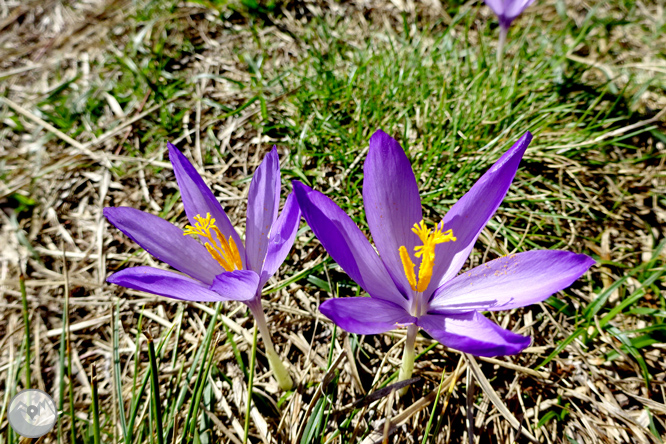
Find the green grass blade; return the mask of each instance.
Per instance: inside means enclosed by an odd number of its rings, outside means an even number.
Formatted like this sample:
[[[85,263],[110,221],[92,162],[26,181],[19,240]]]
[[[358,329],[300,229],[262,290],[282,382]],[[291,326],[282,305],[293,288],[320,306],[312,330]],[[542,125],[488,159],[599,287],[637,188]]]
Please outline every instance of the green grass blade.
[[[443,384],[445,372],[443,369],[440,380],[440,384],[438,386],[438,390],[434,401],[429,419],[425,429],[423,437],[422,444],[426,444],[435,415],[437,408]]]
[[[127,428],[127,433],[125,441],[128,444],[132,442],[134,425],[138,411],[139,405],[142,397],[145,392],[147,385],[151,375],[150,370],[144,373],[138,392],[133,395],[134,402],[131,409],[129,420]],[[161,339],[157,349],[157,354],[161,353],[162,349],[166,343],[166,339],[169,332],[176,326],[172,325],[172,327],[165,333]],[[136,388],[136,381],[134,385]]]
[[[158,444],[163,444],[164,439],[162,423],[161,402],[159,390],[158,366],[152,336],[147,335],[150,367],[151,383],[151,394],[154,416],[155,426]]]
[[[610,327],[608,330],[611,335],[612,335],[617,339],[623,344],[623,348],[636,360],[640,368],[644,378],[646,387],[649,392],[650,389],[650,384],[649,384],[651,377],[646,363],[643,357],[637,348],[633,344],[626,335],[618,329],[614,327]]]
[[[573,333],[564,340],[559,343],[554,350],[550,353],[546,359],[536,366],[535,367],[535,371],[547,364],[559,354],[564,348],[578,337],[586,332],[587,328],[581,327],[576,329]]]
[[[619,304],[608,312],[599,322],[600,327],[603,328],[614,318],[628,307],[636,303],[645,295],[646,291],[645,289],[666,273],[666,269],[660,269],[651,274],[642,284],[640,288],[626,298]],[[590,336],[593,337],[597,335],[595,334]]]
[[[98,390],[98,386],[96,368],[94,363],[91,370],[92,374],[91,383],[92,410],[93,422],[93,432],[94,444],[101,444],[100,433],[99,410]]]
[[[593,302],[584,309],[583,316],[589,321],[603,308],[611,294],[619,287],[630,277],[632,277],[653,265],[655,261],[659,256],[662,250],[666,245],[666,241],[662,241],[657,247],[653,253],[651,259],[630,271],[621,278],[615,282],[596,297]]]
[[[119,302],[117,302],[113,314],[113,361],[113,368],[116,392],[121,429],[123,436],[127,436],[127,428],[124,403],[124,397],[122,391],[122,381],[121,376],[122,374],[119,351],[119,336],[120,314]]]
[[[199,348],[202,354],[198,356],[200,360],[203,355],[203,357],[193,392],[195,395],[191,403],[183,425],[184,429],[181,441],[182,444],[187,443],[190,436],[193,436],[196,429],[195,424],[197,419],[195,415],[198,411],[198,406],[196,399],[205,382],[206,372],[207,367],[205,358],[209,353],[216,324],[222,305],[219,301],[215,307],[215,313],[210,320],[204,341],[204,347]],[[191,377],[189,373],[177,404],[182,405],[187,391],[187,386]],[[191,376],[195,370],[193,365]],[[209,358],[212,360],[212,356]]]

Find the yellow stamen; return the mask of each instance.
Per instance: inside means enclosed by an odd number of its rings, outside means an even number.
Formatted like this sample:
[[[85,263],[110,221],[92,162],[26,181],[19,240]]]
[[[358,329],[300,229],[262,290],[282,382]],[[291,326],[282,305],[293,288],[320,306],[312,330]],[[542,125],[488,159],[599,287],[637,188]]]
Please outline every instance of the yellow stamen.
[[[238,269],[242,269],[242,261],[239,252],[235,243],[235,242],[231,236],[229,238],[230,247],[231,247],[232,258],[237,268]]]
[[[453,235],[453,230],[443,231],[443,224],[432,229],[427,228],[423,220],[415,224],[412,230],[419,238],[423,244],[415,247],[415,257],[421,258],[418,275],[418,281],[415,280],[414,264],[411,260],[405,246],[401,246],[399,249],[401,259],[406,276],[413,290],[417,292],[424,292],[427,288],[431,280],[434,266],[435,254],[435,249],[436,245],[447,242],[457,240]]]
[[[416,279],[414,271],[415,264],[411,260],[405,246],[401,246],[399,249],[400,256],[406,276],[411,287],[416,292]]]
[[[211,255],[224,269],[229,271],[230,269],[234,269],[227,262],[220,254],[217,250],[216,250],[208,243],[206,243],[205,246],[207,250]]]
[[[211,217],[210,213],[207,213],[205,218],[200,215],[194,217],[196,224],[193,226],[189,225],[185,227],[183,235],[196,235],[209,241],[205,243],[206,249],[217,262],[227,271],[242,270],[242,263],[238,249],[232,237],[227,240],[215,224],[215,219]]]

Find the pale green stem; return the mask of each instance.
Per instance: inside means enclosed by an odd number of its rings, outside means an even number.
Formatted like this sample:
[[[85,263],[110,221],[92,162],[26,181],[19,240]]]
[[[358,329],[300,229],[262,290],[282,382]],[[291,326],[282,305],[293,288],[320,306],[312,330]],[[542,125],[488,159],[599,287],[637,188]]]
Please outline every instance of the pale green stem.
[[[504,47],[506,42],[508,32],[508,28],[503,27],[505,26],[500,26],[499,39],[497,49],[497,62],[499,67],[503,66],[502,65],[504,51]]]
[[[418,326],[414,324],[410,324],[408,327],[405,345],[403,353],[402,364],[399,374],[398,382],[406,380],[411,378],[414,366],[415,354],[415,341],[418,330]],[[406,394],[408,387],[405,387],[399,390],[400,397]]]
[[[280,388],[285,391],[293,389],[293,381],[288,371],[275,350],[267,325],[263,309],[260,300],[249,302],[248,305],[254,317],[260,334],[264,342],[266,355],[269,361],[270,366],[272,370]]]

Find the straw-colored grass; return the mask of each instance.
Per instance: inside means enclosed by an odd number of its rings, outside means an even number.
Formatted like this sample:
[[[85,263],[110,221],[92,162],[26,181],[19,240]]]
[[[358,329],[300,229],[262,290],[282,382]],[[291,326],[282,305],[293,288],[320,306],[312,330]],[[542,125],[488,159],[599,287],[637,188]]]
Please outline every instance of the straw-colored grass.
[[[666,92],[666,17],[663,3],[538,1],[512,28],[502,68],[495,63],[496,22],[482,2],[397,0],[268,2],[91,0],[78,2],[3,0],[0,4],[0,422],[0,443],[21,442],[8,425],[6,411],[11,395],[28,385],[51,393],[62,412],[58,427],[40,442],[124,442],[160,442],[155,430],[164,429],[163,442],[287,443],[428,442],[656,443],[666,438],[666,384],[664,283],[666,208]],[[284,197],[291,189],[290,179],[302,180],[330,196],[366,230],[361,197],[363,163],[370,133],[381,127],[402,142],[416,170],[427,219],[435,222],[526,129],[536,134],[507,198],[482,234],[466,268],[510,252],[539,248],[557,248],[589,254],[599,262],[570,288],[539,305],[491,315],[500,325],[533,337],[532,346],[517,356],[473,360],[420,335],[417,342],[416,380],[402,399],[383,389],[395,382],[404,332],[362,337],[338,330],[316,310],[322,299],[355,295],[360,290],[327,255],[304,223],[289,258],[266,290],[264,304],[277,351],[290,362],[297,389],[286,394],[278,390],[259,343],[252,369],[253,320],[242,304],[226,303],[219,306],[174,301],[105,284],[109,273],[135,265],[163,266],[104,220],[102,208],[123,205],[141,209],[185,226],[185,216],[166,150],[167,139],[178,145],[199,169],[241,232],[250,175],[274,143],[279,147]],[[244,429],[250,372],[255,372],[247,438]],[[150,360],[147,338],[152,338],[156,356]],[[25,310],[20,280],[25,275]]]

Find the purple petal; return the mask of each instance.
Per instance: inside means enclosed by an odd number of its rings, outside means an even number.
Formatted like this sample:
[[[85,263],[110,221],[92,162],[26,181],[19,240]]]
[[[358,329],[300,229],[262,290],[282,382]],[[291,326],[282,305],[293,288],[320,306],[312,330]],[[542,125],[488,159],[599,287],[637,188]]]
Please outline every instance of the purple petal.
[[[312,230],[332,258],[344,269],[347,274],[367,292],[374,297],[390,301],[399,306],[407,307],[407,299],[399,292],[384,265],[366,238],[349,216],[327,197],[295,180],[293,184],[295,194],[304,217]]]
[[[528,7],[535,1],[533,0],[514,0],[510,1],[506,1],[505,4],[504,14],[508,20],[512,21],[516,18]]]
[[[533,0],[484,0],[485,2],[495,14],[498,18],[502,27],[508,28],[513,20],[517,17],[529,6],[535,1]]]
[[[301,212],[293,192],[288,195],[281,213],[271,228],[267,252],[261,273],[260,288],[266,283],[284,261],[294,242],[296,234],[298,230],[301,216]]]
[[[411,290],[399,254],[399,248],[403,245],[412,256],[418,241],[418,237],[411,231],[414,225],[422,220],[421,203],[416,181],[410,163],[401,146],[383,131],[377,130],[371,138],[368,155],[364,165],[363,197],[367,221],[374,241],[381,258],[394,279],[407,295]]]
[[[494,15],[503,15],[505,10],[505,0],[484,0],[484,1],[489,8],[496,14]]]
[[[200,215],[204,218],[208,212],[215,220],[217,226],[226,237],[232,236],[237,247],[244,267],[245,267],[246,257],[244,248],[240,238],[221,206],[196,170],[186,157],[172,144],[168,142],[169,158],[172,163],[186,213],[191,225],[195,226],[194,216]]]
[[[443,220],[444,230],[452,229],[457,241],[439,244],[435,250],[435,261],[432,280],[425,294],[430,295],[436,289],[455,276],[465,263],[480,233],[497,209],[504,198],[512,182],[521,159],[532,138],[531,133],[527,132],[500,158],[446,214]]]
[[[194,239],[188,236],[184,236],[182,230],[169,222],[154,215],[129,207],[105,207],[103,212],[107,220],[157,259],[204,283],[209,284],[213,281],[214,277],[224,269],[213,259],[204,246]]]
[[[357,334],[376,334],[385,332],[406,324],[413,323],[417,320],[401,307],[387,301],[370,297],[346,297],[344,298],[330,299],[323,302],[319,308],[322,313],[345,331]]]
[[[260,274],[266,254],[268,243],[268,236],[272,226],[277,217],[279,207],[280,185],[280,167],[276,146],[265,156],[261,164],[256,170],[252,179],[248,196],[245,244],[248,264],[247,268]]]
[[[431,310],[437,311],[498,310],[506,310],[541,302],[553,294],[569,286],[596,262],[586,255],[563,251],[535,250],[503,257],[481,265],[467,272],[461,274],[443,286],[436,290],[429,305]]]
[[[113,274],[107,278],[107,282],[131,289],[143,291],[154,294],[180,300],[203,302],[212,302],[221,300],[220,296],[216,293],[212,291],[205,285],[198,281],[175,272],[163,270],[146,266],[139,266],[125,269]]]
[[[224,300],[247,301],[253,299],[258,293],[259,275],[253,271],[249,270],[236,270],[229,272],[224,272],[216,276],[210,288],[217,294],[219,300]]]
[[[475,311],[452,315],[432,314],[421,316],[416,323],[425,330],[435,339],[447,347],[477,356],[489,357],[515,354],[520,352],[530,344],[531,338],[520,335],[504,329],[477,312]]]

